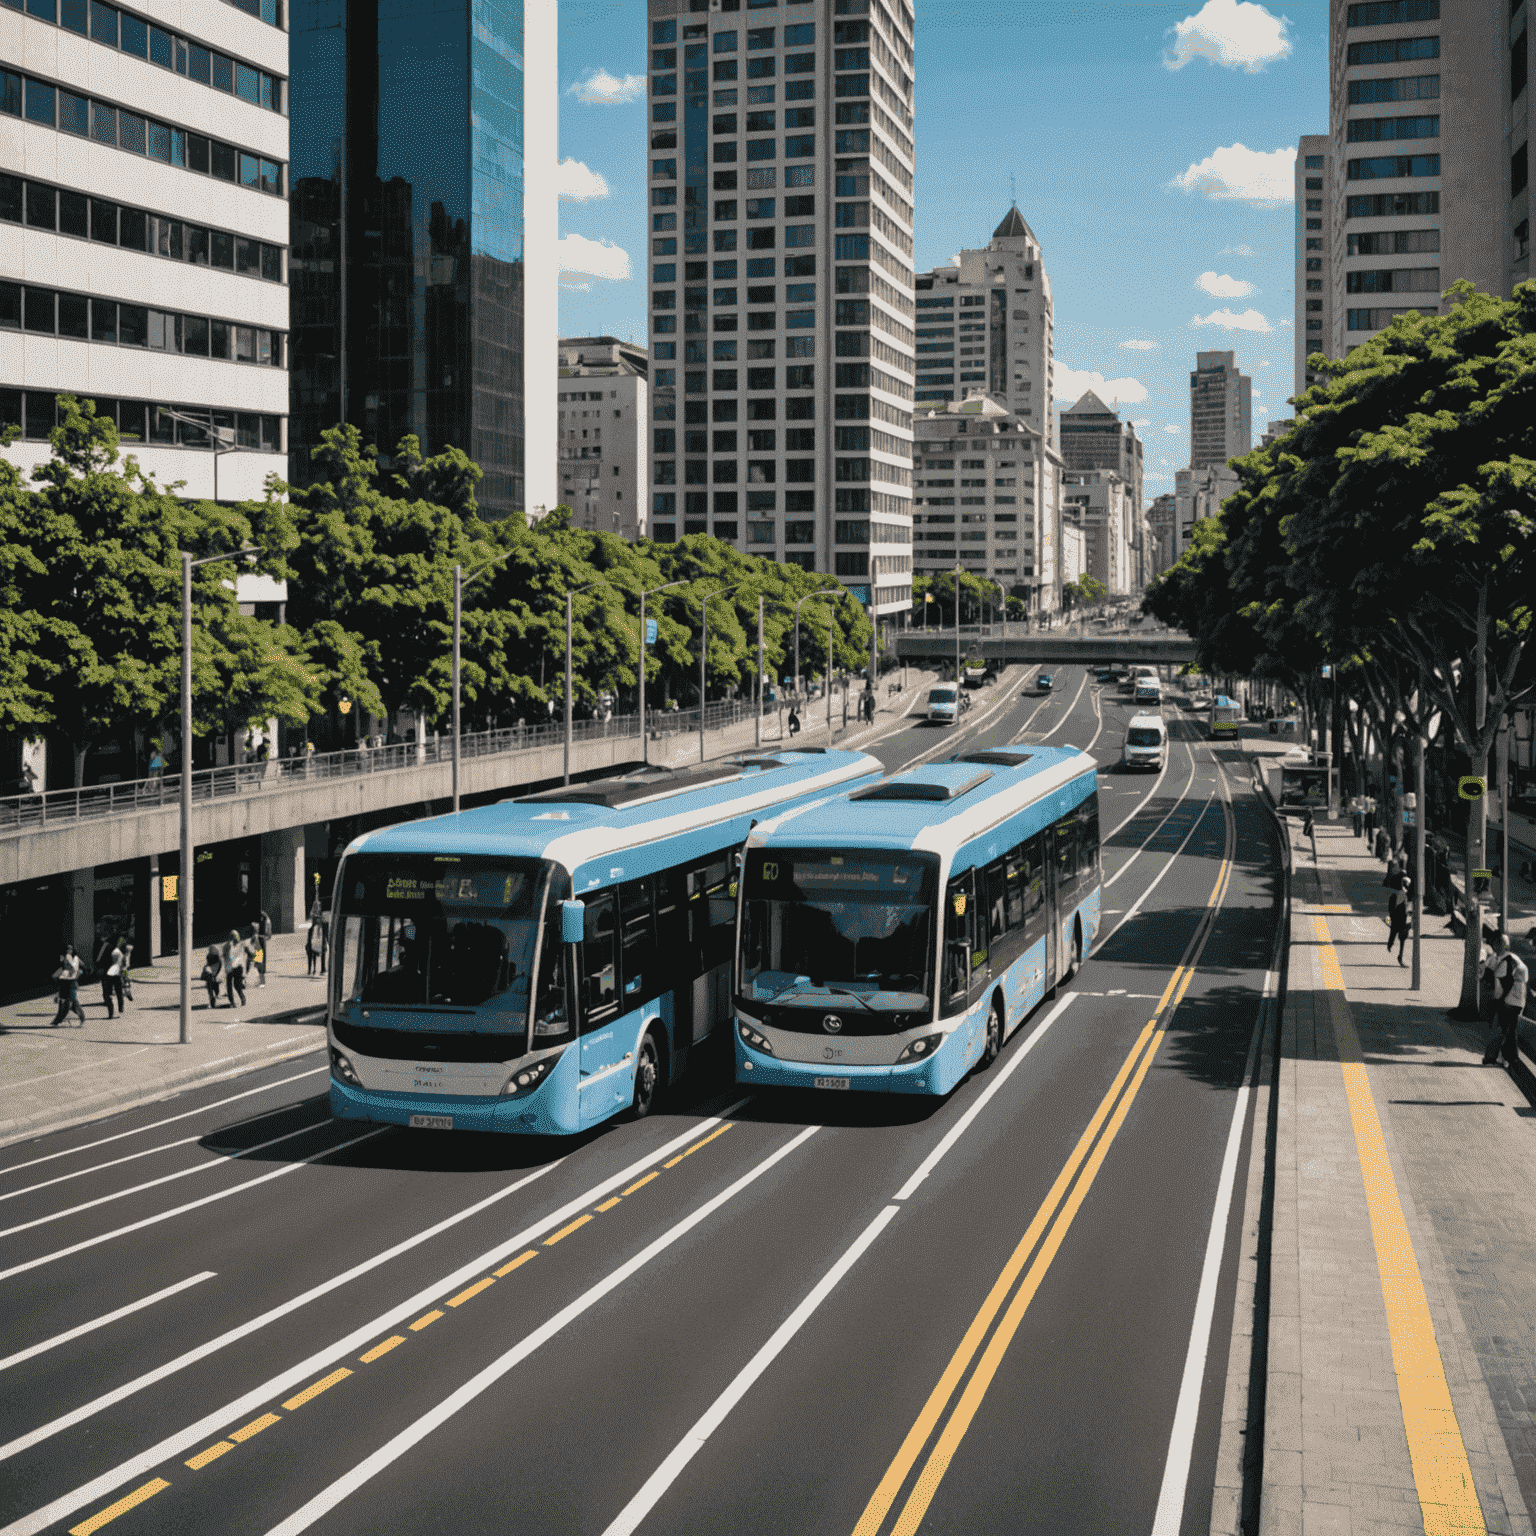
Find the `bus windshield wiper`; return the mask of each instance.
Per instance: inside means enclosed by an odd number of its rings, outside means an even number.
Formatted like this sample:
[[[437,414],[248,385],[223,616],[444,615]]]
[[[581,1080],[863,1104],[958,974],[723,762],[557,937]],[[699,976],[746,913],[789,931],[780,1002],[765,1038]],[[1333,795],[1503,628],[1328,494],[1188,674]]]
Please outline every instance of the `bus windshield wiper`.
[[[822,983],[825,990],[854,998],[869,1012],[873,1014],[878,1012],[862,995],[845,988],[829,983]]]

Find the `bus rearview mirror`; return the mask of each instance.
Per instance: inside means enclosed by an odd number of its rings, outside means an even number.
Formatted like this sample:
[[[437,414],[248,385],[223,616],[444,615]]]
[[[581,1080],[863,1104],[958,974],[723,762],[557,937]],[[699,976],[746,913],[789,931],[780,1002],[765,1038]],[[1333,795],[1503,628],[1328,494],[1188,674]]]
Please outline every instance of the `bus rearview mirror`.
[[[582,942],[584,934],[584,920],[585,910],[584,903],[579,900],[569,900],[561,902],[561,931],[562,941],[568,945]]]

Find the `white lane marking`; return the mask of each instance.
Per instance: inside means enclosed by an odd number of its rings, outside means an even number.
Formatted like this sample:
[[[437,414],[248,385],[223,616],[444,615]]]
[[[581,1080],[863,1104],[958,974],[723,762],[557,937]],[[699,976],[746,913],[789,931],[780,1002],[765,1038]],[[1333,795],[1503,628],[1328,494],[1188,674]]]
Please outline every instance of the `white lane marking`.
[[[1012,692],[1013,684],[1007,681],[1007,675],[1011,668],[1005,668],[997,686],[999,690],[999,697],[992,707],[962,725],[957,725],[955,733],[935,747],[904,761],[901,771],[906,771],[925,762],[947,750],[953,753],[958,742],[965,736],[973,734],[996,713],[1013,702]]]
[[[1178,849],[1170,856],[1166,864],[1114,927],[1104,934],[1094,946],[1095,952],[1099,951],[1138,911],[1166,875],[1173,867],[1205,817],[1206,813],[1214,802],[1215,797],[1214,790],[1212,796],[1207,799]]]
[[[1088,675],[1086,670],[1077,691],[1059,723],[1043,736],[1042,743],[1064,728],[1071,717],[1088,683]]]
[[[1114,838],[1140,811],[1156,792],[1166,774],[1172,754],[1165,754],[1164,764],[1140,803],[1118,824],[1101,838],[1101,842],[1107,842]],[[1133,786],[1125,786],[1126,792],[1139,793]],[[1193,774],[1193,755],[1191,751],[1191,777]]]
[[[558,1167],[564,1158],[554,1161],[337,1276],[116,1389],[0,1447],[1,1462],[258,1331],[475,1216]],[[263,1401],[423,1307],[444,1294],[457,1289],[511,1252],[560,1224],[720,1122],[707,1118],[522,1231],[414,1296],[409,1300],[328,1349],[321,1351],[259,1391],[253,1401]],[[60,1509],[59,1519],[104,1492],[133,1477],[141,1468],[137,1459],[79,1491],[80,1500]],[[220,1430],[245,1410],[246,1398],[231,1406],[229,1419],[214,1417]],[[56,1517],[50,1514],[42,1525],[27,1528],[40,1529]]]
[[[187,1212],[249,1190],[278,1178],[291,1174],[312,1163],[382,1134],[394,1127],[384,1127],[346,1141],[301,1160],[226,1189],[93,1237],[0,1271],[0,1281],[151,1226]]]
[[[997,1075],[994,1080],[928,1155],[893,1197],[899,1201],[909,1200],[942,1159],[1044,1035],[1046,1031],[1072,1001],[1074,994],[1069,993],[1061,998]]]
[[[0,1169],[0,1176],[9,1175],[40,1164],[71,1156],[201,1114],[251,1096],[265,1093],[312,1075],[329,1075],[329,1066],[322,1066],[276,1080],[272,1083],[246,1090],[197,1108],[179,1113],[134,1129],[119,1132],[76,1147],[52,1153]]]
[[[121,1319],[215,1276],[216,1272],[205,1271],[176,1283],[148,1296],[119,1308],[107,1314],[0,1359],[0,1372]]]
[[[283,1142],[316,1130],[331,1122],[328,1118],[235,1153],[215,1156],[204,1162],[119,1191],[96,1198],[5,1229],[0,1229],[0,1238],[4,1238],[183,1178],[224,1166]]]
[[[1190,758],[1190,773],[1186,784],[1175,799],[1169,810],[1143,842],[1131,855],[1112,877],[1103,882],[1103,888],[1107,889],[1126,873],[1146,849],[1167,822],[1183,804],[1192,786],[1195,773],[1195,761],[1192,752]]]
[[[891,1203],[880,1212],[686,1434],[604,1532],[602,1536],[631,1536],[696,1454],[774,1360],[780,1354],[900,1210],[899,1206]]]
[[[1266,972],[1261,1007],[1250,1042],[1243,1079],[1237,1095],[1218,1182],[1187,1353],[1151,1536],[1177,1536],[1182,1526],[1187,1482],[1192,1460],[1201,1391],[1214,1316],[1216,1290],[1226,1238],[1242,1132],[1257,1064],[1257,1053],[1278,975],[1273,970]]]
[[[268,1536],[297,1536],[460,1411],[561,1331],[806,1142],[821,1128],[812,1125],[775,1151],[726,1188],[568,1304],[436,1406],[276,1526]]]

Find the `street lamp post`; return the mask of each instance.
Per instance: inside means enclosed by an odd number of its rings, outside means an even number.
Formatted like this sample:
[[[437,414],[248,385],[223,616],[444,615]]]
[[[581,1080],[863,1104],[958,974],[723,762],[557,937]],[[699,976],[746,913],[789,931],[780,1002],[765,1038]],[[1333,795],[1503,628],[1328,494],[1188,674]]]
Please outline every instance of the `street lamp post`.
[[[762,743],[761,734],[764,697],[763,671],[764,667],[764,598],[760,593],[758,607],[758,629],[755,726],[755,748],[760,751]]]
[[[739,582],[704,595],[701,600],[700,671],[699,739],[701,764],[705,761],[705,710],[707,639],[707,603],[714,597],[725,595],[743,584]]]
[[[960,581],[962,568],[958,561],[955,568],[955,682],[958,691],[962,683],[961,674],[961,588]]]
[[[643,589],[640,594],[640,661],[638,701],[640,730],[642,739],[642,762],[648,764],[648,736],[646,728],[646,660],[647,638],[646,597],[686,583],[683,578],[651,589]]]
[[[179,1044],[190,1044],[191,977],[190,960],[193,941],[193,847],[191,818],[192,758],[191,616],[192,570],[196,567],[256,555],[257,548],[247,545],[234,552],[194,559],[190,552],[182,551],[181,698],[180,858],[177,895],[179,914]]]
[[[573,600],[575,596],[602,582],[594,581],[566,591],[566,645],[564,687],[564,749],[563,786],[569,786],[573,731]]]
[[[467,577],[461,564],[454,567],[452,640],[452,769],[451,780],[452,810],[456,815],[460,808],[461,723],[461,640],[462,596],[464,585],[492,567],[511,557],[515,551],[510,549],[473,568]]]
[[[801,680],[799,634],[799,609],[804,602],[816,598],[828,599],[835,598],[836,594],[825,590],[818,590],[803,595],[794,605],[794,641],[795,679],[797,691]]]

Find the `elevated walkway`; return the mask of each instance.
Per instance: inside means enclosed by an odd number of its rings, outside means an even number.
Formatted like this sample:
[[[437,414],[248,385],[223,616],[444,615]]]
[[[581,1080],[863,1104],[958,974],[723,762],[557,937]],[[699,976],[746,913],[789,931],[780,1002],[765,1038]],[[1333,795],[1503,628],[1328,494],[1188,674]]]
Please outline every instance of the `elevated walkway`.
[[[1143,663],[1180,666],[1196,661],[1194,642],[1181,634],[1096,631],[1091,625],[1084,631],[1053,630],[1033,631],[1013,623],[980,628],[962,628],[959,641],[962,655],[1005,663],[1070,665],[1079,664]],[[896,655],[913,664],[952,662],[957,644],[953,628],[946,631],[906,631],[895,638]]]

